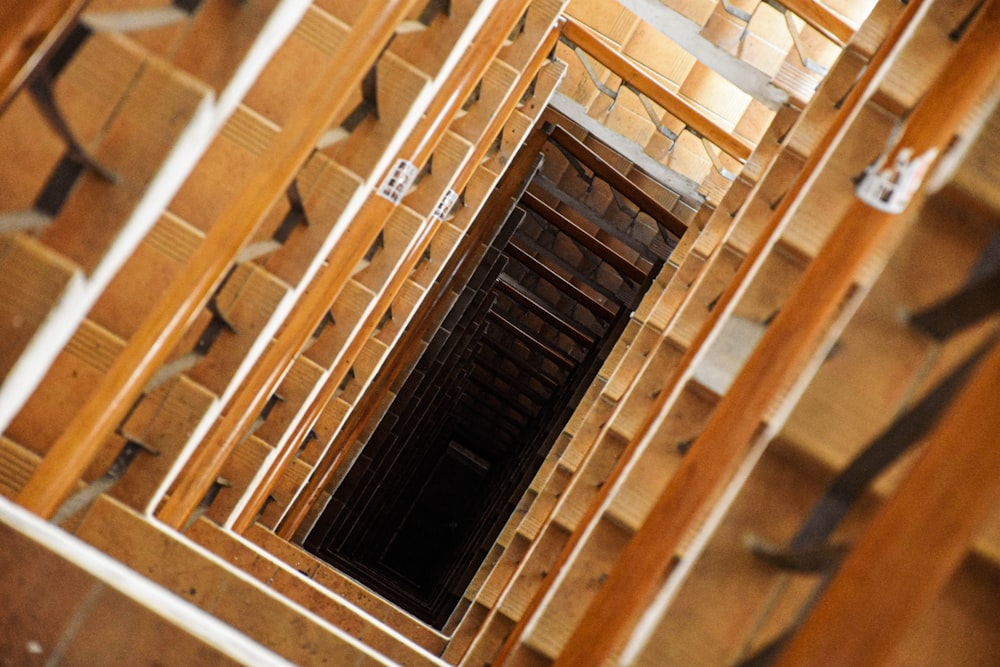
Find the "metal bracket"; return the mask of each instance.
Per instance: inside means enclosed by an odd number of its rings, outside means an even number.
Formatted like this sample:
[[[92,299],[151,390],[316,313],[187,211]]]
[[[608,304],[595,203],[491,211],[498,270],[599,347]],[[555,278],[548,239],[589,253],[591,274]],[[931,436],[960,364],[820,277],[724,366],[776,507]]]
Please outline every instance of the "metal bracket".
[[[593,183],[595,178],[594,174],[588,174],[586,169],[578,159],[562,146],[555,142],[551,142],[561,154],[565,157],[580,179],[588,183],[588,190],[593,187]]]
[[[732,181],[736,180],[736,174],[730,171],[723,166],[720,159],[713,150],[713,145],[703,136],[695,132],[689,128],[686,129],[699,138],[715,170],[727,180]]]
[[[751,21],[754,14],[735,6],[728,0],[721,0],[724,10],[731,15],[747,23]]]
[[[310,339],[310,344],[318,339],[327,326],[336,324],[335,319],[331,311],[328,310],[324,312],[323,318],[314,331]]]
[[[334,397],[335,398],[344,392],[348,386],[356,377],[356,373],[353,364],[348,370],[338,387]]]
[[[658,114],[651,99],[641,92],[630,85],[626,84],[626,87],[637,95],[651,121],[659,132],[672,142],[668,152],[672,152],[679,135],[662,124],[660,114]]]
[[[772,566],[782,570],[803,574],[822,573],[835,569],[847,554],[850,546],[842,543],[813,545],[799,548],[784,548],[753,535],[746,536],[747,546],[756,558]]]
[[[371,262],[379,251],[385,247],[385,242],[384,231],[380,231],[377,237],[370,246],[363,257],[363,262]]]
[[[909,316],[909,324],[938,341],[943,341],[952,335],[976,323],[1000,310],[1000,234],[994,234],[972,269],[967,284],[959,291],[933,305]]]
[[[586,52],[564,36],[561,35],[559,40],[569,46],[577,56],[591,80],[599,92],[611,98],[612,102],[607,111],[610,112],[616,104],[620,89],[614,90],[607,86],[599,80],[596,72],[591,64]]]
[[[29,93],[47,123],[66,145],[71,157],[105,180],[113,184],[118,183],[119,177],[115,172],[104,166],[86,150],[78,140],[61,111],[56,100],[53,88],[55,80],[74,55],[92,33],[88,28],[78,24],[44,67],[33,79],[28,86]]]
[[[296,456],[300,455],[307,447],[311,441],[318,439],[320,437],[314,429],[310,429],[306,435],[302,442],[297,449]]]
[[[786,26],[792,38],[795,50],[801,62],[805,68],[821,76],[826,76],[829,70],[825,67],[817,62],[811,59],[806,55],[804,46],[801,41],[801,35],[792,22],[792,13],[785,10],[783,13],[785,18]]]
[[[284,244],[287,240],[296,226],[300,224],[309,225],[309,221],[304,206],[303,200],[300,193],[296,179],[291,182],[286,192],[286,196],[289,203],[289,209],[282,221],[273,234],[272,239],[280,244]]]
[[[375,333],[381,332],[385,325],[394,320],[394,317],[391,305],[385,312],[376,325],[375,329]]]
[[[232,484],[226,478],[219,476],[212,483],[209,489],[182,527],[180,532],[185,532],[207,512],[210,508],[223,488],[231,488]]]
[[[985,0],[980,0],[978,2],[955,28],[948,35],[949,39],[954,42],[958,42],[971,24],[973,20],[980,11],[985,3]]]
[[[116,482],[120,480],[140,452],[144,452],[159,456],[159,452],[139,442],[132,440],[128,440],[125,445],[106,472],[101,476],[69,497],[59,508],[53,517],[52,522],[57,525],[62,524],[82,510],[88,507],[102,494],[109,490]]]
[[[268,494],[267,498],[264,501],[260,509],[256,515],[254,521],[259,520],[263,515],[271,504],[277,500],[272,494]]]
[[[371,116],[378,120],[377,87],[377,77],[378,59],[372,66],[361,81],[361,89],[362,99],[338,126],[330,129],[321,138],[317,144],[317,149],[321,150],[331,146],[347,138],[367,117]]]

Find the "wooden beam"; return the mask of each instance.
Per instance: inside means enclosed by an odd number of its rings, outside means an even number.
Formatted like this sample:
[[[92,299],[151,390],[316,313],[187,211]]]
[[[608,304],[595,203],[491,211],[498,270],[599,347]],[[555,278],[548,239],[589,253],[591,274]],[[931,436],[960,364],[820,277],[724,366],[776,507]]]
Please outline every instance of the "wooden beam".
[[[483,405],[475,399],[463,394],[462,400],[456,402],[458,407],[454,420],[457,425],[468,431],[474,431],[492,439],[497,435],[504,435],[504,442],[511,442],[519,436],[524,425],[520,424],[515,425],[514,421],[505,417],[495,420],[496,413],[489,411],[488,407]],[[486,428],[487,420],[490,422]]]
[[[490,310],[487,317],[497,323],[500,327],[523,341],[531,348],[541,353],[559,365],[570,369],[577,365],[574,360],[540,340],[533,334],[507,319],[495,311]]]
[[[14,96],[23,87],[75,24],[79,15],[90,0],[10,0],[5,3],[0,21],[0,114],[4,111]]]
[[[619,292],[601,283],[592,275],[597,267],[592,267],[586,272],[567,259],[558,254],[558,249],[554,247],[547,247],[520,229],[514,235],[518,243],[537,257],[543,258],[550,267],[557,268],[568,275],[569,279],[576,284],[585,284],[595,292],[609,301],[624,301]],[[636,286],[629,282],[618,289],[631,290]],[[505,255],[503,259],[510,259]]]
[[[492,349],[498,357],[502,357],[510,361],[523,371],[530,374],[537,381],[553,390],[559,386],[560,382],[547,374],[541,369],[515,354],[507,347],[492,339],[487,338],[483,338],[481,342]]]
[[[520,263],[527,269],[555,287],[601,319],[607,321],[613,320],[621,306],[613,309],[601,302],[551,269],[545,262],[533,256],[513,239],[506,247],[504,251],[510,257]]]
[[[160,300],[159,305],[141,325],[75,417],[48,452],[17,499],[20,504],[47,519],[51,517],[135,403],[149,379],[158,370],[208,300],[242,248],[276,200],[280,199],[318,142],[349,100],[349,95],[380,54],[378,45],[385,43],[417,0],[390,0],[385,3],[367,5],[339,49],[319,72],[302,102],[261,156],[260,169],[221,215],[186,266]]]
[[[871,254],[880,250],[884,241],[904,222],[906,217],[878,210],[855,199],[770,326],[710,418],[597,593],[556,664],[573,665],[583,661],[600,663],[613,655],[669,567],[683,539],[708,502],[735,467],[777,396],[789,385],[804,362],[816,351],[830,322],[852,286],[858,272]],[[993,52],[994,35],[1000,27],[1000,0],[988,0],[960,42],[944,70],[910,114],[895,148],[887,158],[887,164],[893,164],[898,150],[911,149],[916,157],[931,149],[943,153],[967,113],[992,84],[1000,65]],[[657,431],[646,426],[638,438],[647,440]]]
[[[643,211],[650,215],[664,229],[678,237],[682,236],[687,229],[687,225],[646,192],[572,135],[557,125],[551,127],[549,133],[550,139],[559,145],[638,206]]]
[[[472,412],[483,418],[492,420],[495,418],[503,422],[505,426],[517,429],[525,429],[530,421],[521,415],[516,415],[517,419],[510,415],[505,415],[496,408],[481,401],[478,396],[474,397],[464,390],[455,403],[462,406],[463,410]]]
[[[582,245],[602,260],[606,262],[625,277],[641,284],[645,279],[647,274],[629,260],[566,217],[546,204],[530,192],[526,192],[521,199],[522,203],[568,236]]]
[[[995,346],[927,439],[927,446],[909,474],[867,527],[823,595],[778,660],[778,667],[863,664],[872,666],[891,663],[896,649],[960,564],[982,524],[1000,500],[1000,450],[995,439],[1000,430],[1000,410],[996,410],[996,398],[1000,393],[1000,344]]]
[[[425,115],[433,125],[429,131],[441,134],[456,117],[461,104],[466,100],[490,63],[497,55],[504,42],[503,36],[508,34],[527,7],[528,0],[515,3],[501,3],[494,8],[480,32],[490,37],[476,41],[465,52],[452,78],[458,80],[457,91],[451,91],[442,109],[432,108]],[[285,448],[253,492],[243,511],[233,521],[233,529],[241,533],[253,523],[252,510],[263,502],[272,486],[280,479],[281,472],[293,458],[298,443],[304,440],[335,391],[335,385],[330,381],[320,392],[307,411],[292,428]],[[403,258],[400,269],[393,275],[379,297],[387,307],[419,261],[442,223],[440,219],[431,218],[427,228],[411,242],[407,256]],[[478,162],[469,153],[448,186],[464,187]],[[429,143],[427,138],[415,151],[413,161],[420,165],[438,142]],[[374,328],[373,320],[354,338],[363,342]]]
[[[537,416],[538,412],[532,412],[531,407],[524,405],[508,392],[498,390],[495,384],[481,377],[470,375],[467,380],[478,387],[483,393],[483,395],[493,398],[510,409],[525,417],[529,421]]]
[[[561,32],[565,38],[593,57],[628,84],[684,123],[687,127],[717,146],[724,152],[741,161],[746,161],[753,149],[752,145],[736,137],[729,131],[721,127],[689,103],[653,79],[651,75],[623,55],[615,51],[590,30],[568,16]]]
[[[514,283],[511,277],[503,275],[495,282],[494,290],[508,297],[514,302],[538,317],[548,324],[582,345],[590,346],[595,341],[596,337],[580,329],[559,314],[554,312],[544,304],[518,284]]]
[[[527,191],[533,194],[544,193],[555,197],[559,203],[565,206],[605,233],[620,241],[640,254],[643,260],[651,266],[659,259],[641,239],[634,237],[607,221],[598,213],[559,188],[558,184],[544,176],[544,174],[540,174],[532,182]]]
[[[838,15],[813,0],[781,0],[780,4],[792,12],[806,23],[831,40],[841,46],[846,44],[857,30]]]

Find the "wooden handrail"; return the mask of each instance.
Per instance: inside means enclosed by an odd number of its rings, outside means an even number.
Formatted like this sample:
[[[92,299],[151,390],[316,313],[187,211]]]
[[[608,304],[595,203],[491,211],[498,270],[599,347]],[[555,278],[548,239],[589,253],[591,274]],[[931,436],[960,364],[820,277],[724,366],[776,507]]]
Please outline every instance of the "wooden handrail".
[[[599,318],[608,321],[613,320],[621,306],[614,308],[601,302],[556,272],[544,261],[533,256],[515,241],[511,241],[503,251],[513,259],[522,264],[525,268],[553,286],[558,290],[572,299]]]
[[[710,333],[720,326],[724,314],[730,311],[750,278],[760,270],[769,249],[784,232],[789,220],[789,213],[800,199],[817,168],[825,162],[847,123],[855,114],[868,93],[868,88],[890,58],[895,55],[909,25],[924,9],[929,0],[911,0],[850,92],[827,130],[760,233],[750,251],[685,352],[665,387],[675,387],[690,370],[699,351],[703,348]],[[556,576],[548,576],[497,654],[495,662],[499,664],[514,651],[528,623]],[[621,462],[631,459],[652,433],[658,416],[662,414],[671,392],[664,390],[658,395],[633,439],[620,457]],[[605,502],[616,481],[623,472],[622,462],[613,469],[578,525],[586,526],[593,520],[597,511]],[[564,568],[570,555],[584,535],[583,529],[575,530],[550,570],[552,574]]]
[[[153,313],[143,322],[74,418],[47,453],[16,500],[42,517],[50,519],[139,397],[146,385],[209,299],[242,248],[270,208],[284,193],[329,126],[336,120],[350,98],[351,93],[378,57],[380,45],[385,43],[417,0],[388,0],[383,3],[368,3],[335,55],[317,72],[312,86],[283,128],[260,156],[259,167],[221,215],[179,276],[172,282]]]
[[[526,192],[521,201],[524,205],[571,238],[578,242],[602,260],[606,262],[625,277],[641,284],[646,279],[646,273],[636,265],[609,246],[551,207],[529,192]]]
[[[781,4],[800,18],[806,23],[834,42],[840,45],[845,45],[857,30],[836,14],[813,0],[781,0]]]
[[[295,357],[309,339],[350,276],[350,268],[356,265],[394,209],[395,205],[382,197],[371,194],[352,225],[367,234],[362,242],[335,248],[324,272],[318,275],[272,346],[259,363],[264,381],[258,385],[252,373],[231,402],[230,408],[214,442],[206,441],[201,449],[212,450],[213,468],[224,463],[223,451],[228,456],[267,398],[276,388]],[[504,39],[526,8],[528,0],[499,3],[488,16],[481,30],[481,39],[474,40],[429,106],[423,117],[400,150],[400,155],[420,168],[426,163],[490,63],[503,45]],[[242,532],[251,526],[259,509],[298,449],[298,444],[306,435],[341,382],[351,364],[342,362],[333,372],[302,418],[292,425],[291,434],[234,519],[232,527],[237,532]],[[367,334],[354,337],[350,352],[357,353],[398,290],[427,247],[441,221],[425,220],[415,239],[410,241],[404,259],[404,269],[394,274],[387,289],[380,290],[379,303],[363,327]],[[180,508],[177,514],[189,515],[197,505],[194,497],[211,482],[203,465],[191,469],[198,482],[194,493],[188,493],[185,506]]]
[[[779,667],[818,667],[822,665],[882,665],[891,662],[894,652],[961,562],[977,532],[1000,500],[1000,450],[995,439],[1000,430],[1000,410],[996,410],[996,399],[1000,392],[1000,345],[996,345],[927,439],[927,445],[914,467],[865,530],[828,587],[778,660]]]
[[[561,147],[624,195],[654,219],[664,229],[678,237],[682,236],[688,226],[648,193],[633,182],[562,127],[554,125],[549,133],[550,139]]]
[[[30,80],[32,75],[75,24],[89,0],[6,0],[0,19],[0,92],[0,114],[4,111],[15,95]]]
[[[496,281],[494,289],[498,292],[508,297],[517,304],[536,315],[546,323],[555,328],[577,342],[589,346],[595,341],[596,337],[587,333],[580,329],[560,315],[552,311],[533,296],[524,291],[520,286],[509,281],[502,276]]]
[[[562,29],[563,36],[610,70],[628,84],[684,123],[687,127],[717,146],[725,153],[744,163],[750,155],[754,147],[721,127],[685,100],[659,83],[638,65],[621,54],[615,51],[590,30],[572,18],[567,17]]]
[[[777,396],[791,381],[822,340],[826,327],[851,288],[860,268],[907,217],[881,211],[857,199],[850,206],[777,315],[699,435],[597,593],[556,664],[573,665],[585,660],[599,662],[610,657],[649,599],[696,517],[739,460]],[[1000,26],[1000,0],[988,0],[956,48],[944,70],[910,113],[895,148],[886,159],[891,165],[900,149],[911,149],[916,157],[928,151],[944,152],[967,113],[992,84],[1000,65],[992,50],[993,36]]]
[[[577,363],[563,352],[552,347],[543,341],[539,340],[536,335],[495,311],[488,311],[487,317],[495,322],[503,329],[523,342],[529,347],[539,352],[561,366],[572,369]]]
[[[302,491],[278,526],[276,532],[280,537],[291,539],[299,528],[324,488],[329,482],[342,459],[343,451],[331,450],[317,465]],[[455,180],[453,188],[457,191],[463,190],[495,137],[506,122],[513,107],[526,91],[532,77],[523,75],[515,87],[508,93],[500,107],[500,112],[494,115],[482,134],[483,142],[479,145],[475,156],[466,163]],[[421,339],[436,307],[444,303],[445,291],[451,280],[443,280],[432,287],[436,294],[435,308],[426,307],[415,323],[408,327],[397,345],[395,350],[408,350]],[[378,391],[369,390],[368,395],[374,398],[387,389],[405,361],[404,355],[396,353],[382,370],[376,382]],[[451,274],[452,279],[458,271],[465,254],[461,249],[475,247],[477,243],[482,243],[482,236],[487,230],[482,226],[466,235],[454,257],[455,266]],[[348,448],[359,436],[365,422],[366,411],[357,412],[339,437]],[[558,37],[558,29],[553,29],[525,71],[533,71],[540,67]],[[536,133],[527,139],[522,151],[537,152],[544,143],[544,136]],[[516,157],[511,169],[519,162]]]

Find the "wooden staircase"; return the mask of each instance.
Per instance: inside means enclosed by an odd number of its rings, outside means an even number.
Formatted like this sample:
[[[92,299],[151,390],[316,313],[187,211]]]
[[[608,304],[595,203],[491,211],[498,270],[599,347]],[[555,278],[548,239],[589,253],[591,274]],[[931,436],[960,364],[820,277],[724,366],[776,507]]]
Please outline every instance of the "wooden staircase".
[[[1000,653],[1000,484],[996,475],[997,318],[997,67],[990,42],[1000,22],[997,0],[878,0],[863,21],[816,0],[775,3],[695,3],[668,10],[688,54],[652,35],[657,11],[642,1],[564,0],[147,2],[18,0],[0,22],[0,239],[0,590],[0,652],[23,663],[524,665],[559,664],[739,665],[763,654],[771,664],[991,664]],[[422,591],[391,550],[441,463],[427,452],[504,473],[481,500],[431,592]],[[974,364],[905,454],[850,495],[850,514],[806,556],[792,548],[808,509],[879,435],[898,429],[980,347]],[[763,57],[767,21],[791,32],[783,51]],[[665,53],[676,59],[664,75],[650,68]],[[608,127],[638,135],[610,146]]]

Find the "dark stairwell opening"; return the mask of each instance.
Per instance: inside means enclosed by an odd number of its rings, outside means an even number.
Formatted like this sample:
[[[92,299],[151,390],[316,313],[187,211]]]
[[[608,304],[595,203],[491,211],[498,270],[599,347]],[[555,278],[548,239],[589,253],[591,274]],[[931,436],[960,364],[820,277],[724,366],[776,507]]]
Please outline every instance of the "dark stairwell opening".
[[[305,540],[304,547],[434,627],[443,626],[536,473],[683,231],[683,224],[653,198],[635,202],[608,162],[573,136],[586,133],[550,111],[551,122],[534,130],[479,216],[491,215],[492,234],[481,260],[386,413]]]

